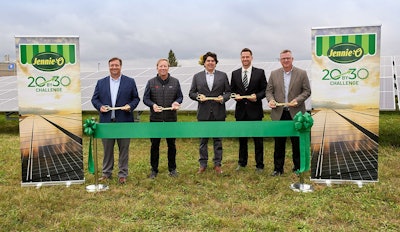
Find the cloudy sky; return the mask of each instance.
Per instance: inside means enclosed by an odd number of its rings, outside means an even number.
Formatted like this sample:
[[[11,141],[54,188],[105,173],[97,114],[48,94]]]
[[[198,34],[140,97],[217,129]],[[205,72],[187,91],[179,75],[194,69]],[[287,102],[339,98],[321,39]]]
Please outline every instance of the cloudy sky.
[[[110,0],[83,0],[79,1],[63,0],[20,0],[1,4],[0,13],[0,59],[9,54],[11,60],[15,60],[14,37],[22,35],[76,35],[80,37],[81,71],[95,71],[100,62],[100,69],[107,69],[107,62],[110,57],[119,56],[124,60],[124,68],[130,67],[136,68],[153,66],[158,58],[167,57],[169,49],[173,50],[181,66],[196,66],[200,55],[208,51],[216,52],[221,63],[239,62],[239,53],[244,46],[253,49],[254,61],[275,61],[282,49],[288,48],[292,50],[297,60],[310,60],[311,40],[311,27],[337,27],[382,25],[381,56],[400,55],[400,19],[399,15],[400,1],[396,0],[288,0],[284,1],[268,0]]]

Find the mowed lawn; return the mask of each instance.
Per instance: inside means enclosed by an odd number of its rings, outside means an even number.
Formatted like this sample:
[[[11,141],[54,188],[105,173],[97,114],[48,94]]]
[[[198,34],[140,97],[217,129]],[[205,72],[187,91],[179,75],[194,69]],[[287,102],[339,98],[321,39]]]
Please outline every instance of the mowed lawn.
[[[84,136],[85,183],[69,186],[21,187],[21,163],[19,147],[18,120],[6,120],[4,113],[0,115],[0,231],[400,231],[400,159],[399,155],[400,141],[400,112],[381,112],[380,122],[379,171],[379,182],[359,186],[352,184],[340,184],[329,187],[323,184],[314,184],[306,177],[306,183],[311,184],[315,191],[311,193],[301,193],[292,191],[289,187],[292,183],[298,182],[298,177],[291,173],[292,162],[289,149],[287,154],[284,177],[270,177],[273,167],[273,138],[265,138],[265,171],[260,174],[255,171],[253,144],[250,139],[249,164],[245,170],[237,172],[238,139],[223,139],[223,174],[218,176],[211,169],[202,175],[196,174],[198,167],[198,139],[177,139],[177,161],[179,177],[173,178],[168,176],[165,139],[161,144],[160,172],[156,179],[152,180],[146,177],[150,172],[149,156],[150,144],[149,139],[136,139],[131,141],[129,168],[129,176],[126,185],[119,185],[116,177],[108,182],[109,190],[97,193],[90,193],[85,190],[86,186],[94,183],[94,176],[86,172],[89,137]],[[180,112],[179,121],[195,121],[195,115],[190,112]],[[99,163],[102,161],[101,144],[99,140]],[[148,116],[145,112],[141,117],[141,121],[148,121]],[[89,118],[96,113],[84,113],[84,119]],[[212,157],[212,141],[208,146]],[[227,120],[234,120],[231,112]],[[267,112],[264,120],[271,120]]]

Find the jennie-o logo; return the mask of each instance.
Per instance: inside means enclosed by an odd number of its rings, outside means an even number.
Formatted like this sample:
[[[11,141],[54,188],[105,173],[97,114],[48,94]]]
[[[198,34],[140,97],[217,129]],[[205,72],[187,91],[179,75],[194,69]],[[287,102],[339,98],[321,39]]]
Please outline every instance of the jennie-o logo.
[[[75,44],[20,44],[19,50],[20,54],[20,61],[22,65],[31,65],[35,68],[41,71],[50,72],[58,70],[62,68],[67,65],[75,65],[77,57]]]
[[[340,43],[342,44],[337,44],[328,49],[327,56],[328,54],[328,58],[334,62],[343,64],[356,62],[362,58],[364,54],[364,49],[356,44],[350,43]]]
[[[338,35],[316,36],[315,39],[315,53],[317,57],[328,57],[332,61],[336,63],[342,64],[346,64],[355,62],[361,59],[366,55],[373,56],[376,54],[377,34],[352,34],[350,35]]]
[[[39,70],[49,72],[58,70],[62,68],[65,64],[65,58],[59,54],[58,53],[50,52],[41,52],[43,53],[39,53],[33,57],[31,62],[34,67]]]

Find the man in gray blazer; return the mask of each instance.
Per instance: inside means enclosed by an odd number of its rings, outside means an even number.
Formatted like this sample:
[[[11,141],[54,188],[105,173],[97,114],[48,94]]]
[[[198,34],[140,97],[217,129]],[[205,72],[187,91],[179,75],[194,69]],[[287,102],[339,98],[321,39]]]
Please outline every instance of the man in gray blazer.
[[[271,109],[271,120],[293,120],[294,116],[300,111],[304,114],[306,110],[305,101],[311,94],[311,90],[309,80],[306,71],[293,66],[293,58],[291,50],[283,50],[280,54],[280,62],[283,67],[271,72],[266,91],[266,98]],[[284,172],[285,151],[286,137],[275,137],[274,158],[274,170],[271,176],[281,176]],[[293,171],[297,171],[300,167],[300,160],[299,137],[291,137],[293,157],[293,165],[294,163]],[[279,103],[286,103],[283,105],[277,103]]]
[[[231,92],[228,78],[226,73],[216,70],[215,69],[218,62],[216,53],[208,52],[202,57],[204,64],[205,70],[194,75],[189,93],[189,97],[193,100],[198,101],[197,117],[198,121],[225,121],[226,113],[225,102],[229,100]],[[221,165],[222,159],[222,138],[213,138],[214,142],[214,156],[213,160],[214,164],[214,169],[218,175],[222,173]],[[199,150],[200,156],[199,161],[200,167],[197,173],[202,173],[206,171],[208,160],[208,138],[201,138]]]

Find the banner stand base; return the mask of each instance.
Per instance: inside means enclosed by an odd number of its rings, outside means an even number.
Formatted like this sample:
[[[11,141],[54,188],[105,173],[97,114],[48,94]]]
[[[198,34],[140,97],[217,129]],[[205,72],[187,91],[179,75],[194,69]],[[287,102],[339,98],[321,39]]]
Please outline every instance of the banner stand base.
[[[106,185],[100,184],[96,185],[88,185],[86,188],[87,192],[99,192],[108,190],[110,188]]]
[[[314,191],[312,186],[308,184],[300,183],[293,183],[295,184],[291,184],[290,187],[293,191],[300,192],[312,192]]]
[[[300,182],[296,183],[290,185],[290,187],[293,191],[300,192],[312,192],[314,191],[312,186],[304,183],[304,176],[305,176],[304,172],[298,174]]]

